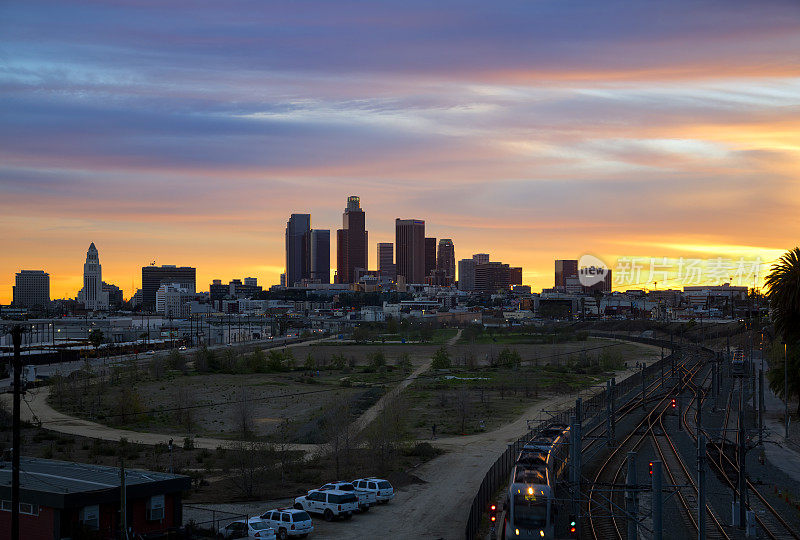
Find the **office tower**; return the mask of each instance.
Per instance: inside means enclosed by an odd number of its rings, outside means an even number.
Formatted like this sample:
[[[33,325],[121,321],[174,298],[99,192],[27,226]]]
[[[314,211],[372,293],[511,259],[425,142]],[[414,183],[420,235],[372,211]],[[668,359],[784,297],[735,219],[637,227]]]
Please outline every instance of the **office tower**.
[[[83,288],[79,291],[77,301],[84,304],[86,310],[107,310],[109,306],[108,293],[104,293],[102,286],[102,271],[99,259],[99,253],[93,241],[88,248],[83,273]]]
[[[49,274],[41,270],[23,270],[15,274],[15,286],[12,287],[12,294],[13,298],[12,303],[13,307],[28,308],[38,307],[46,308],[50,301],[50,287]]]
[[[250,287],[256,287],[258,286],[257,282],[257,278],[251,277],[247,277],[245,278],[244,279],[244,285]]]
[[[120,309],[124,303],[123,294],[122,290],[118,287],[112,284],[102,282],[102,289],[104,293],[108,295],[108,305],[109,309]]]
[[[396,256],[395,260],[397,276],[404,276],[406,283],[424,283],[425,275],[425,221],[410,219],[406,220],[396,219],[396,240],[395,244]]]
[[[475,288],[475,259],[463,259],[458,262],[458,289],[462,291],[473,291]]]
[[[480,292],[491,293],[508,290],[511,283],[511,270],[508,264],[504,264],[500,262],[491,262],[483,264],[477,264],[475,267],[475,290]]]
[[[312,281],[326,284],[330,283],[330,230],[312,229],[311,233],[310,250],[309,256],[310,260],[310,278]]]
[[[429,276],[437,269],[436,254],[436,238],[426,237],[425,240],[425,264],[424,273],[425,277]]]
[[[608,269],[603,281],[594,284],[590,286],[583,286],[583,293],[604,292],[612,292],[612,270]]]
[[[456,262],[455,258],[454,245],[451,239],[441,239],[438,244],[437,263],[437,270],[443,271],[447,284],[450,285],[455,282],[456,268]]]
[[[555,260],[555,282],[554,287],[558,289],[563,289],[566,287],[568,278],[578,278],[578,260]]]
[[[347,200],[347,205],[343,215],[343,228],[337,231],[337,283],[355,283],[355,269],[360,268],[364,269],[368,268],[368,233],[365,229],[365,214],[360,205],[360,199],[356,196],[350,196]]]
[[[153,265],[142,267],[142,304],[145,309],[155,309],[156,294],[162,283],[173,284],[177,284],[181,287],[186,289],[192,293],[196,292],[196,269],[192,267],[178,267],[174,265],[168,265],[158,266]]]
[[[385,280],[392,281],[396,280],[396,267],[394,263],[394,247],[393,243],[378,243],[377,249],[378,255],[378,272],[381,278]]]
[[[514,285],[522,285],[522,267],[509,267],[509,284],[513,286]]]
[[[479,264],[486,264],[490,262],[490,258],[489,254],[486,254],[482,253],[480,254],[475,254],[473,255],[473,259],[476,265]]]
[[[310,239],[311,219],[310,214],[291,214],[289,221],[287,223],[285,235],[286,251],[286,287],[292,287],[299,283],[303,278],[308,279],[310,276],[310,263],[308,255]]]

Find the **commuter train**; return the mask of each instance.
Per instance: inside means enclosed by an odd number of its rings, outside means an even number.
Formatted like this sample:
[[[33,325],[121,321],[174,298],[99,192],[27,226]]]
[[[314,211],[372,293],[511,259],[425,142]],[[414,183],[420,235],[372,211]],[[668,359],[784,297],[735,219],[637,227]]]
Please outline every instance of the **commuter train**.
[[[748,366],[745,358],[744,351],[738,348],[733,351],[733,354],[731,360],[731,371],[734,376],[743,376],[747,371]]]
[[[557,511],[555,493],[557,481],[568,471],[569,449],[569,426],[554,424],[545,429],[536,437],[524,446],[517,459],[511,474],[505,508],[505,516],[502,537],[506,539],[555,539],[555,524]]]

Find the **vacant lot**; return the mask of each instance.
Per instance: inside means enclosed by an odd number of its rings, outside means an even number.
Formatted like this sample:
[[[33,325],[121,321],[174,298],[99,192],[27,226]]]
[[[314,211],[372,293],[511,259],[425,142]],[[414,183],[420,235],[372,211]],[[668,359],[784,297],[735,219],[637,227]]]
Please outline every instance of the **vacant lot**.
[[[555,394],[565,394],[604,382],[615,371],[638,362],[650,362],[661,354],[649,347],[598,339],[591,339],[583,342],[571,342],[554,345],[490,345],[456,346],[449,350],[451,365],[449,369],[435,370],[418,379],[406,392],[409,422],[413,435],[419,438],[431,438],[435,423],[437,435],[460,435],[492,430],[518,417],[538,399]]]

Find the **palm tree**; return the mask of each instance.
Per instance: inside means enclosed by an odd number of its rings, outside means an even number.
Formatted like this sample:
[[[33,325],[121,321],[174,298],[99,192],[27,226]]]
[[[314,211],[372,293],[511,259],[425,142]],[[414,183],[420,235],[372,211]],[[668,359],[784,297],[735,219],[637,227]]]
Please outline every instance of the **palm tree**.
[[[765,284],[770,304],[772,319],[777,334],[781,334],[787,350],[788,362],[788,394],[800,396],[800,357],[797,353],[797,348],[800,337],[800,248],[796,247],[784,254],[772,268],[766,279]],[[783,360],[784,354],[774,354],[771,368],[769,374],[770,387],[777,393],[782,395],[784,391],[784,369]],[[782,346],[777,353],[784,353]],[[797,408],[800,415],[800,401]]]

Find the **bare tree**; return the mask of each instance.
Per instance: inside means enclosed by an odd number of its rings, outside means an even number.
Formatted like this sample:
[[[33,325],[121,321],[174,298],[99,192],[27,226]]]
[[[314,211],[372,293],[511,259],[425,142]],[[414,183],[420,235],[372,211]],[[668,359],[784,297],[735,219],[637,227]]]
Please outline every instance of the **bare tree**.
[[[465,433],[466,422],[470,414],[471,410],[470,396],[466,384],[462,384],[456,395],[457,414],[460,421],[461,433]]]
[[[231,474],[229,478],[234,487],[238,490],[240,495],[249,499],[263,494],[259,488],[263,485],[269,474],[274,471],[275,463],[275,451],[269,444],[253,441],[246,442],[236,442],[227,450],[226,455]]]
[[[235,406],[236,419],[240,433],[246,438],[252,435],[254,418],[253,404],[247,391],[244,386],[240,386]]]
[[[340,395],[335,398],[323,420],[323,428],[327,441],[326,446],[329,454],[334,461],[335,473],[337,478],[341,477],[343,469],[349,468],[353,443],[353,428],[351,424],[349,398],[345,395]]]
[[[194,423],[194,412],[193,407],[195,403],[193,396],[186,384],[181,384],[176,387],[175,400],[175,421],[178,425],[182,426],[187,434],[190,432]]]
[[[386,400],[374,420],[364,432],[370,454],[376,462],[376,467],[381,471],[386,471],[391,467],[399,456],[400,450],[408,435],[406,410],[407,405],[402,397],[398,396],[393,399]]]

